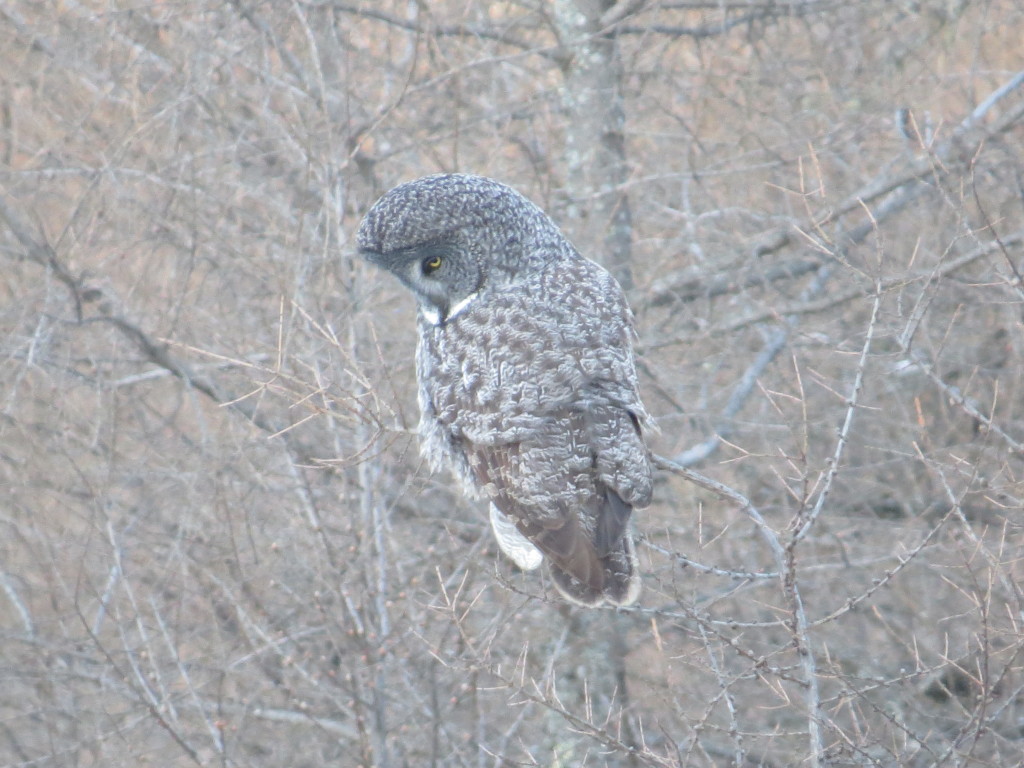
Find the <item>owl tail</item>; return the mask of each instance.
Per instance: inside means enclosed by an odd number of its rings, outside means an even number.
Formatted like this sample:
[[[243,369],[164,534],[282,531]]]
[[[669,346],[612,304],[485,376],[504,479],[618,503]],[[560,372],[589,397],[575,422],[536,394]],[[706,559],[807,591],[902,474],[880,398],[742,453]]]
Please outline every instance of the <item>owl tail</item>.
[[[597,559],[601,569],[600,575],[594,573],[595,578],[582,580],[551,562],[550,569],[553,580],[559,592],[569,601],[588,607],[596,606],[606,601],[614,605],[626,606],[635,602],[639,595],[641,586],[637,559],[631,535],[627,530],[620,538],[616,549]]]

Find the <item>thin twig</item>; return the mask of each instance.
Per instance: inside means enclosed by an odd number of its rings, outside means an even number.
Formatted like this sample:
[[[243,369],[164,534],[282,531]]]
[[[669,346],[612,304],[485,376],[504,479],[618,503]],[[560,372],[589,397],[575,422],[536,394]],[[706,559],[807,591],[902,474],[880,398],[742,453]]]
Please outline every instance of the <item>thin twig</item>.
[[[734,697],[730,691],[730,684],[726,679],[721,667],[712,648],[708,642],[707,634],[703,626],[698,625],[698,629],[705,647],[710,666],[719,686],[721,699],[725,701],[729,717],[729,726],[728,733],[734,744],[733,759],[733,765],[739,768],[745,763],[745,753],[742,734],[739,727]]]
[[[825,479],[814,506],[804,519],[788,544],[790,550],[806,537],[823,510],[830,493],[834,480],[838,474],[843,453],[848,442],[854,416],[858,406],[859,397],[863,389],[864,375],[867,365],[867,359],[874,336],[882,294],[879,289],[875,296],[864,342],[859,359],[854,383],[847,401],[847,408],[843,424],[839,431],[833,455],[828,459],[828,468]]]
[[[921,371],[948,397],[950,401],[965,413],[984,427],[988,431],[1002,439],[1011,450],[1018,454],[1024,455],[1024,443],[1012,436],[1003,429],[991,418],[983,413],[974,401],[966,397],[960,388],[945,381],[936,371],[932,363],[928,361],[924,354],[916,349],[911,349],[901,343],[901,350],[912,359],[915,367]]]
[[[30,613],[11,581],[7,571],[0,570],[0,587],[3,591],[18,613],[21,620],[26,638],[35,638],[35,633],[34,624]]]
[[[810,627],[817,627],[829,623],[853,610],[891,582],[929,545],[943,527],[952,512],[949,512],[935,524],[915,547],[904,555],[897,556],[896,565],[884,571],[880,577],[876,577],[872,582],[871,586],[856,596],[847,599],[844,605],[812,623]]]
[[[636,536],[636,543],[640,544],[676,561],[685,567],[691,568],[708,574],[720,576],[739,581],[772,580],[779,578],[779,574],[775,572],[762,572],[742,571],[721,568],[704,564],[693,560],[678,552],[664,548],[652,542],[648,536],[641,533]]]

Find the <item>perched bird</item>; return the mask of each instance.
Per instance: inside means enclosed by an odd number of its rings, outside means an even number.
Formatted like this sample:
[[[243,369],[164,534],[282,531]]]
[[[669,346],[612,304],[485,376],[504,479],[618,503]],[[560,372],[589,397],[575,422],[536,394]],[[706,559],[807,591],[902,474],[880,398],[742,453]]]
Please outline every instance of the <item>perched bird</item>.
[[[491,524],[501,548],[521,569],[534,569],[547,557],[555,586],[572,602],[587,605],[632,603],[641,591],[630,525],[632,508],[647,506],[652,495],[652,468],[641,430],[651,423],[639,395],[632,348],[632,316],[620,286],[608,272],[579,253],[542,210],[510,187],[481,176],[441,173],[396,186],[373,205],[361,224],[357,238],[362,256],[397,277],[415,296],[419,304],[417,362],[422,452],[434,470],[450,467],[469,495],[489,500]]]

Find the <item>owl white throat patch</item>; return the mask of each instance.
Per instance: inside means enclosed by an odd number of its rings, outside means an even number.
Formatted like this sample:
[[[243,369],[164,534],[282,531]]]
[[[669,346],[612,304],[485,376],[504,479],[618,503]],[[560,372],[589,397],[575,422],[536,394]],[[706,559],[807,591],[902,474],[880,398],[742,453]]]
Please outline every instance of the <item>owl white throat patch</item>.
[[[440,312],[436,307],[421,305],[420,310],[425,319],[431,324],[437,326],[454,318],[469,306],[478,296],[478,292],[473,292],[453,305],[445,317],[442,318]]]

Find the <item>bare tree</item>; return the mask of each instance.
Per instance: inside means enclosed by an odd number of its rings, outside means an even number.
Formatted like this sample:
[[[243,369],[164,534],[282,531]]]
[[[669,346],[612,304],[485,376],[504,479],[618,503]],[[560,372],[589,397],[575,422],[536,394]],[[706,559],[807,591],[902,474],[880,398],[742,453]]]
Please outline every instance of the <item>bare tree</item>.
[[[1022,307],[1024,79],[1018,59],[1024,12],[1014,1],[896,3],[532,0],[502,3],[0,4],[0,402],[0,765],[574,765],[585,766],[816,765],[1000,766],[1020,763],[1024,694]],[[423,467],[418,452],[408,297],[354,256],[350,235],[375,196],[396,182],[439,170],[474,171],[507,181],[550,210],[579,248],[626,280],[638,319],[645,397],[662,429],[653,441],[661,470],[655,505],[638,516],[645,595],[632,609],[590,612],[561,604],[544,578],[516,573],[493,549],[483,513]]]

